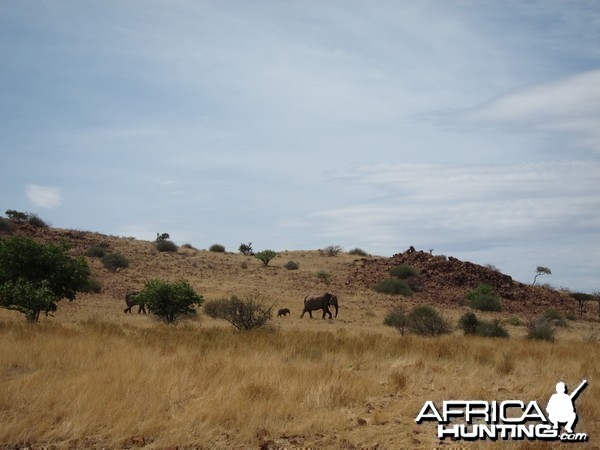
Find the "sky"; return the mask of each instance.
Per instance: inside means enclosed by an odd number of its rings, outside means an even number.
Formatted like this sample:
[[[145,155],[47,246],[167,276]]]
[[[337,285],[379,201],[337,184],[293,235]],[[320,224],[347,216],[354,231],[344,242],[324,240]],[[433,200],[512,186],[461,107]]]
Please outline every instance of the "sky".
[[[335,245],[388,257],[409,247],[492,266],[522,282],[531,283],[538,265],[552,270],[537,281],[586,293],[600,289],[600,1],[512,0],[362,0],[105,0],[99,1],[27,0],[0,2],[0,214],[8,209],[36,213],[53,226],[149,240],[166,231],[176,243],[205,248],[218,243],[235,252],[241,243],[251,242],[254,250],[310,250]]]

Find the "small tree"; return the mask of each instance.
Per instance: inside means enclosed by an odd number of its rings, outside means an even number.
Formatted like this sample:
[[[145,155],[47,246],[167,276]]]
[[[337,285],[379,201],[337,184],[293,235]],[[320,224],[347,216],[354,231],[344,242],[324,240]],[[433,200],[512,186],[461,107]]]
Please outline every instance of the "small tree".
[[[169,283],[158,280],[151,280],[146,283],[144,288],[136,298],[137,301],[143,302],[150,312],[160,320],[166,323],[172,323],[182,318],[194,315],[196,311],[193,306],[200,306],[204,301],[203,297],[197,294],[187,281],[181,281],[174,283]]]
[[[208,301],[204,306],[204,312],[210,317],[226,320],[239,330],[249,330],[256,328],[263,327],[271,319],[273,306],[267,307],[260,302],[252,300],[243,300],[233,295],[230,299],[225,299]]]
[[[269,262],[278,255],[277,254],[276,252],[272,250],[264,250],[260,252],[255,254],[254,256],[262,262],[265,267],[268,266]]]
[[[252,247],[252,243],[250,242],[247,244],[242,243],[239,248],[239,251],[244,255],[249,256],[254,255],[254,253]]]
[[[23,222],[27,221],[28,217],[28,214],[26,213],[14,210],[7,210],[5,213],[9,219],[15,221],[19,222]]]
[[[542,275],[550,275],[552,274],[550,268],[542,266],[537,266],[536,270],[536,274],[533,281],[532,285],[535,285],[537,278]]]
[[[48,313],[56,310],[56,302],[63,298],[74,300],[77,292],[83,289],[87,284],[90,271],[84,258],[73,258],[67,254],[68,246],[59,246],[52,244],[43,244],[26,237],[16,237],[9,239],[0,239],[0,284],[3,288],[0,300],[0,306],[19,311],[25,314],[28,320],[37,322],[40,312]]]
[[[399,331],[401,335],[405,335],[405,330],[408,324],[408,319],[402,307],[396,305],[392,310],[388,312],[384,319],[384,324],[395,328]]]
[[[333,257],[338,255],[343,249],[344,248],[339,245],[330,245],[326,247],[325,247],[323,251],[324,252],[326,256]]]
[[[594,296],[591,294],[576,292],[570,294],[572,298],[573,298],[578,302],[579,308],[579,315],[581,319],[584,315],[586,311],[586,306],[587,302],[593,300]]]

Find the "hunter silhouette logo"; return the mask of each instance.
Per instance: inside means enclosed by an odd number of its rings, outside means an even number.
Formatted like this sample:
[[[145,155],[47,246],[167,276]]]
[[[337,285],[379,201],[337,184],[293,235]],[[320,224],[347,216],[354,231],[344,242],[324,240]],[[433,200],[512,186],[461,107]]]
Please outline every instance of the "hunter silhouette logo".
[[[440,409],[431,401],[426,401],[415,420],[419,425],[424,421],[437,421],[437,435],[439,439],[450,438],[456,440],[486,440],[508,439],[521,440],[525,439],[554,440],[579,442],[588,441],[587,433],[575,433],[574,428],[578,418],[574,404],[575,400],[588,384],[585,378],[572,393],[568,394],[566,385],[563,381],[556,383],[556,393],[552,394],[545,409],[547,416],[536,401],[525,402],[518,400],[493,401],[473,400],[457,400],[443,401]],[[564,424],[564,432],[560,432],[561,424]]]

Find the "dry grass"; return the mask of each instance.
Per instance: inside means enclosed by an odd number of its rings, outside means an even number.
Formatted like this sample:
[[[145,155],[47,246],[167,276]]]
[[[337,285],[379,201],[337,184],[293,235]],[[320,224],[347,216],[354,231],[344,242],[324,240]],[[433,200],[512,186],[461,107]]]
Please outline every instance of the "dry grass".
[[[577,402],[580,421],[577,427],[594,437],[599,435],[600,397],[595,381],[599,376],[597,344],[583,342],[576,347],[565,343],[543,344],[522,340],[495,340],[458,336],[430,339],[363,332],[278,330],[239,333],[228,328],[187,326],[170,327],[157,324],[147,328],[88,319],[76,327],[47,323],[35,325],[7,320],[0,322],[0,443],[7,446],[27,442],[44,445],[121,448],[143,443],[149,448],[163,448],[175,445],[212,448],[255,447],[261,438],[279,446],[358,447],[379,445],[385,448],[430,447],[436,441],[433,426],[414,424],[414,419],[425,400],[464,399],[509,399],[535,400],[544,405],[559,378],[575,384],[584,373],[591,384]]]

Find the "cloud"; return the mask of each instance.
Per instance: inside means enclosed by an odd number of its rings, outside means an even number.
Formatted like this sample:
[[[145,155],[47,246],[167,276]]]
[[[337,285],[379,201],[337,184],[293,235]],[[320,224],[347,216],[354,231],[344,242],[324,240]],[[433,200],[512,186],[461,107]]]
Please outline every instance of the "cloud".
[[[32,184],[25,184],[25,192],[27,197],[34,206],[48,209],[57,207],[61,204],[62,200],[59,188],[51,186],[44,186]]]
[[[467,122],[474,123],[491,123],[530,127],[542,130],[573,133],[579,136],[579,143],[591,149],[595,152],[600,153],[600,69],[581,73],[551,82],[527,87],[494,99],[476,108],[464,113],[462,118]]]

